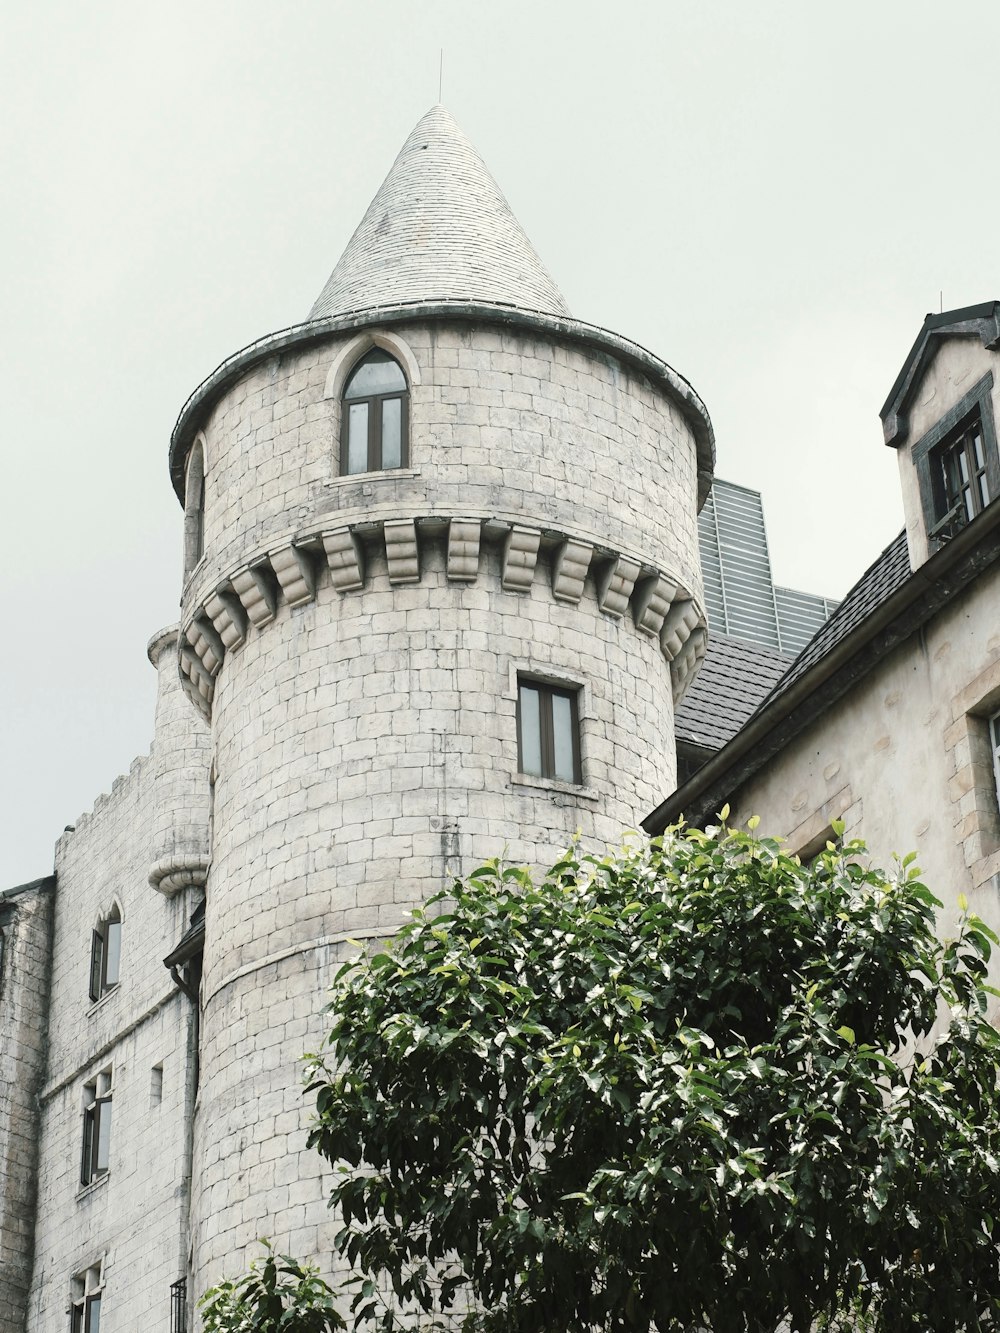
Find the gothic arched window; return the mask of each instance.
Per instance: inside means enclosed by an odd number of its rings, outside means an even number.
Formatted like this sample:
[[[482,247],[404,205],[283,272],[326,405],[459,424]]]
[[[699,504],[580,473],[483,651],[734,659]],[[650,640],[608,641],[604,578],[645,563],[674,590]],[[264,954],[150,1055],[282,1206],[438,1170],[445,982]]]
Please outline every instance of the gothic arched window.
[[[346,475],[404,467],[407,463],[408,388],[405,376],[399,363],[385,351],[375,348],[366,354],[357,364],[348,379],[343,394],[341,444],[341,474]]]

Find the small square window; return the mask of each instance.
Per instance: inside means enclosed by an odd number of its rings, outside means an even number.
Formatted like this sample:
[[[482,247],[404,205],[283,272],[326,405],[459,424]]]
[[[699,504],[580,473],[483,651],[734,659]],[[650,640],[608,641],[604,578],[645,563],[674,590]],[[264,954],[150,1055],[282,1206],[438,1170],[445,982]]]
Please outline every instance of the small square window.
[[[578,691],[554,686],[535,680],[519,677],[517,710],[518,766],[520,772],[526,775],[575,783],[581,783],[578,707]]]

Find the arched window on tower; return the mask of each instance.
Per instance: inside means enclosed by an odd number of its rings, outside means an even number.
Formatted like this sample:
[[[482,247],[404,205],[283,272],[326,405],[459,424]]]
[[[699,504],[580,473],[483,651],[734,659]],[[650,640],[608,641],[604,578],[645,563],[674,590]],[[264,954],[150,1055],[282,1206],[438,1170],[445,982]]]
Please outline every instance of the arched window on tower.
[[[193,446],[187,462],[185,494],[184,547],[184,577],[188,577],[200,561],[203,553],[204,537],[204,447],[199,438]]]
[[[341,444],[341,474],[347,475],[404,467],[408,461],[408,386],[401,365],[390,355],[378,347],[367,353],[357,364],[348,379],[343,394]]]

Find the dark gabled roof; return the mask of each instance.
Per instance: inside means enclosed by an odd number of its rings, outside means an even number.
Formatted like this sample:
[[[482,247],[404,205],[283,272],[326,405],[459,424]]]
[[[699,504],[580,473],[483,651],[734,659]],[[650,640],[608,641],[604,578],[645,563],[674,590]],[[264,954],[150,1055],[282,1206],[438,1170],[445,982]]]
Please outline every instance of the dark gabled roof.
[[[761,706],[778,697],[848,635],[909,578],[911,573],[905,528],[862,575],[831,616],[820,628],[795,659]]]
[[[926,316],[920,332],[911,348],[880,412],[886,444],[897,448],[906,442],[908,431],[906,408],[910,395],[935,351],[938,343],[946,337],[978,336],[986,349],[1000,346],[1000,301],[989,301],[980,304]]]
[[[718,750],[744,725],[791,663],[792,658],[766,646],[720,635],[711,635],[705,659],[676,712],[675,733],[677,741],[705,749]]]
[[[712,754],[696,772],[641,822],[646,833],[657,834],[682,815],[696,826],[708,820],[798,735],[849,692],[882,661],[972,584],[1000,564],[1000,501],[990,505],[914,571],[910,570],[904,533],[897,537],[859,580],[830,620],[820,629],[762,705],[722,749]]]

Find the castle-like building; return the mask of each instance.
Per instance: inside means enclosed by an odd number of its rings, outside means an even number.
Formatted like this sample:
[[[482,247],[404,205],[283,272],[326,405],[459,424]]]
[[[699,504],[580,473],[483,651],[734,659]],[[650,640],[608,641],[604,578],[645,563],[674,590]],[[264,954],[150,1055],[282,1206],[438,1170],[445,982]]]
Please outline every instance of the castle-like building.
[[[193,1332],[193,1297],[224,1274],[242,1270],[258,1236],[326,1266],[333,1248],[324,1163],[308,1149],[299,1057],[324,1036],[324,995],[334,969],[363,941],[391,937],[415,905],[489,855],[542,865],[578,831],[589,845],[616,843],[625,827],[656,829],[679,813],[708,818],[726,798],[808,852],[839,817],[884,855],[919,844],[930,882],[968,892],[982,916],[995,919],[1000,830],[993,762],[1000,748],[1000,644],[996,614],[1000,471],[993,425],[1000,316],[993,304],[927,320],[885,407],[886,438],[899,451],[908,528],[838,608],[772,584],[752,493],[713,483],[715,450],[710,418],[695,389],[665,362],[623,337],[574,319],[478,155],[442,106],[418,122],[305,322],[259,340],[222,363],[184,404],[170,443],[170,474],[185,516],[181,622],[149,642],[159,682],[153,747],[58,840],[54,875],[0,893],[0,1326],[4,1333]]]

